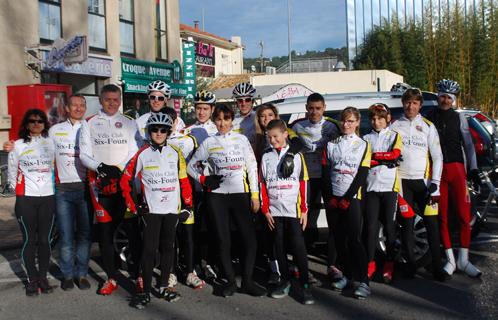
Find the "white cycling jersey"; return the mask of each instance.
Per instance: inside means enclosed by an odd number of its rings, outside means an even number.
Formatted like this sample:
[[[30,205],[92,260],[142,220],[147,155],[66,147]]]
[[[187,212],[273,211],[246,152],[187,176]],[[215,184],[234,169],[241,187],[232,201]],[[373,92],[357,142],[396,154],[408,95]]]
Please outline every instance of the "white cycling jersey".
[[[251,192],[252,198],[259,198],[257,170],[257,165],[254,153],[250,144],[246,137],[236,132],[231,131],[225,134],[218,133],[206,139],[199,147],[188,164],[187,169],[189,175],[197,181],[201,183],[204,176],[198,169],[199,162],[206,162],[211,175],[221,175],[223,178],[219,188],[210,191],[223,194],[240,193],[246,193]]]
[[[120,113],[119,112],[112,116],[107,115],[101,109],[97,114],[82,122],[80,137],[80,158],[84,166],[96,172],[97,167],[102,163],[117,166],[122,170],[134,154],[138,151],[138,147],[142,145],[142,139],[138,132],[136,122]]]
[[[310,178],[320,178],[322,175],[322,167],[321,162],[323,150],[328,142],[340,135],[339,127],[336,121],[327,117],[323,117],[318,123],[313,123],[306,118],[296,120],[291,126],[292,130],[300,137],[304,145],[303,153],[305,158]]]
[[[49,131],[49,137],[53,140],[55,148],[56,178],[56,183],[71,183],[82,182],[86,180],[86,168],[81,161],[80,156],[80,148],[78,142],[81,126],[81,122],[72,123],[69,119],[51,127]]]
[[[49,196],[54,194],[54,145],[52,139],[43,137],[33,137],[30,142],[24,142],[24,138],[15,141],[13,149],[8,156],[8,180],[9,184],[15,191],[17,196]]]
[[[434,183],[439,186],[441,177],[443,160],[438,133],[434,125],[428,120],[423,117],[419,114],[411,121],[403,115],[391,125],[391,129],[399,133],[402,139],[403,145],[402,155],[403,159],[400,164],[399,169],[399,175],[401,179],[421,179],[430,180],[430,183]],[[439,190],[432,194],[437,195]]]
[[[273,216],[298,218],[307,213],[306,196],[306,182],[308,179],[308,175],[304,158],[302,154],[297,154],[294,158],[294,172],[287,178],[282,178],[279,169],[282,159],[288,151],[289,145],[278,151],[273,148],[269,149],[263,154],[260,167],[261,185],[261,193],[262,210],[265,215],[268,211]]]
[[[249,141],[251,145],[254,145],[256,137],[256,129],[255,124],[256,112],[252,111],[246,116],[237,116],[233,121],[232,126],[232,130],[246,136]]]
[[[399,192],[399,181],[397,171],[397,167],[390,168],[385,165],[378,165],[371,168],[368,173],[366,192]],[[374,131],[362,137],[370,144],[372,153],[377,152],[390,152],[395,149],[402,150],[402,142],[399,134],[387,127],[379,132]]]
[[[186,172],[186,162],[182,155],[181,151],[168,144],[159,149],[152,146],[145,146],[140,149],[129,162],[121,179],[120,183],[123,194],[128,207],[132,212],[136,211],[135,204],[132,197],[131,192],[135,178],[138,177],[144,194],[143,195],[150,212],[156,214],[179,214],[181,207],[181,196],[183,196],[185,204],[191,207],[192,203],[191,189]]]
[[[195,137],[177,132],[173,132],[168,138],[168,144],[172,145],[182,152],[182,154],[186,161],[188,162],[193,154],[193,153],[198,146]]]
[[[324,156],[325,163],[330,169],[330,179],[332,194],[337,197],[342,197],[349,189],[360,167],[370,167],[371,155],[371,151],[369,143],[359,137],[355,134],[345,135],[330,142],[328,142]]]
[[[183,133],[191,135],[196,138],[198,145],[202,144],[203,141],[207,138],[216,134],[218,131],[216,126],[212,120],[209,120],[204,123],[197,122],[194,124],[185,128],[183,131]]]

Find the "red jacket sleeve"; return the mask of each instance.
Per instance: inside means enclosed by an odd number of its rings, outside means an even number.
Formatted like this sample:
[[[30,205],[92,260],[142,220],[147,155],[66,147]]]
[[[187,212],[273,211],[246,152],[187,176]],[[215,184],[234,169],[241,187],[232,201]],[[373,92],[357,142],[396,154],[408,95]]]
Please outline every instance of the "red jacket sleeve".
[[[300,191],[299,189],[300,194],[301,204],[300,203],[301,214],[307,214],[308,210],[307,203],[307,185],[305,180],[300,180]]]
[[[393,151],[387,152],[376,152],[372,154],[372,158],[375,160],[386,161],[392,161],[396,160],[400,157],[401,153],[402,152],[398,149],[393,149]]]
[[[260,169],[259,174],[260,189],[261,203],[261,210],[263,214],[268,214],[269,212],[269,202],[268,193],[267,189],[266,184],[262,176],[261,170]]]
[[[186,178],[179,179],[181,191],[181,195],[184,203],[187,208],[191,208],[193,207],[192,198],[192,188],[188,177],[184,177]]]
[[[120,181],[120,185],[122,192],[123,197],[125,201],[127,207],[131,212],[136,213],[136,205],[133,199],[132,194],[132,188],[133,188],[132,184],[134,183],[136,166],[138,158],[142,150],[139,150],[132,158],[127,165],[121,177]]]

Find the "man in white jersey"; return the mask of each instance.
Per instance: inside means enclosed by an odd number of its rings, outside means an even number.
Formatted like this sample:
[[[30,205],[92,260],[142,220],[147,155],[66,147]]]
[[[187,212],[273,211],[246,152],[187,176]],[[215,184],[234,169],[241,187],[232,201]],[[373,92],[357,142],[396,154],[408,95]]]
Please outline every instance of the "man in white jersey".
[[[140,258],[140,249],[138,225],[136,217],[125,219],[126,206],[123,198],[119,191],[119,179],[123,170],[127,163],[138,150],[138,146],[142,144],[135,120],[129,118],[121,114],[119,110],[121,103],[121,89],[114,85],[106,85],[102,88],[99,100],[102,106],[102,110],[82,123],[80,138],[80,158],[84,166],[90,170],[89,174],[90,192],[99,229],[100,244],[104,268],[107,274],[108,279],[99,290],[99,294],[108,295],[117,289],[116,277],[117,273],[114,259],[115,255],[113,243],[113,234],[120,223],[124,221],[123,226],[127,233],[129,239],[131,258],[129,265],[129,271],[132,278],[138,278],[138,262]],[[137,279],[137,291],[141,290],[141,280]]]
[[[305,233],[308,250],[317,237],[317,220],[321,208],[322,190],[322,166],[321,162],[323,150],[328,142],[339,136],[339,127],[337,121],[324,116],[326,106],[325,101],[322,95],[318,93],[314,93],[307,97],[306,107],[307,113],[306,118],[296,120],[290,126],[303,142],[304,146],[303,152],[307,167],[310,180],[308,186],[308,227]],[[329,201],[325,198],[324,201]]]
[[[252,110],[256,89],[248,82],[244,83],[240,83],[235,86],[232,93],[236,101],[239,112],[238,116],[234,119],[233,124],[233,131],[240,133],[247,137],[251,145],[254,149],[254,145],[256,137],[255,119],[256,113]]]
[[[158,113],[163,107],[167,106],[168,102],[171,97],[171,89],[168,84],[160,80],[156,80],[148,85],[147,89],[148,99],[149,97],[150,112],[146,113],[141,116],[136,120],[139,132],[143,140],[149,140],[149,137],[147,135],[146,125],[147,121],[152,113]],[[177,128],[179,130],[183,129],[185,125],[182,119],[179,117]]]

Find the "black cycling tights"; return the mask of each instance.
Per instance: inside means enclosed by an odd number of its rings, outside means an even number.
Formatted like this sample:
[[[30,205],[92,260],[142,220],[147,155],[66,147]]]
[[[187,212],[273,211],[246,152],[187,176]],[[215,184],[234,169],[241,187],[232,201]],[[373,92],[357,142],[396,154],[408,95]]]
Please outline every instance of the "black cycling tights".
[[[54,222],[54,215],[55,207],[54,196],[33,197],[31,196],[17,196],[15,206],[15,213],[20,226],[23,237],[23,245],[21,255],[22,261],[27,271],[29,281],[37,280],[39,278],[46,278],[49,265],[50,255],[50,240],[52,229]],[[38,271],[36,265],[36,256],[38,259]]]
[[[272,231],[273,241],[281,275],[284,280],[290,280],[289,270],[287,262],[287,252],[286,247],[287,241],[290,245],[291,252],[293,256],[293,262],[297,265],[300,275],[300,281],[302,285],[308,284],[308,260],[302,228],[299,219],[288,217],[274,217],[275,225],[275,229]]]
[[[160,263],[161,273],[159,287],[167,287],[170,272],[173,265],[175,254],[175,245],[176,229],[178,222],[178,214],[151,214],[144,215],[143,243],[142,260],[141,258],[142,273],[144,284],[144,291],[150,294],[154,266],[155,264],[156,253],[159,248],[160,251]]]
[[[349,208],[345,211],[337,208],[331,210],[327,210],[327,222],[329,227],[328,250],[328,266],[340,265],[346,276],[351,279],[356,278],[357,281],[368,283],[368,276],[367,272],[368,264],[367,255],[361,239],[362,223],[362,213],[359,199],[352,199]]]
[[[255,231],[250,201],[250,195],[246,193],[224,194],[209,193],[206,198],[208,210],[211,216],[215,234],[218,241],[219,251],[221,263],[227,279],[229,283],[235,283],[235,275],[231,259],[231,238],[230,221],[232,220],[235,224],[245,250],[244,254],[242,254],[243,262],[243,281],[252,281],[252,277],[256,254],[257,247]]]
[[[111,222],[98,224],[100,248],[103,262],[104,269],[107,274],[108,278],[115,279],[117,271],[115,260],[116,253],[114,247],[114,234],[121,221],[128,240],[131,259],[128,262],[128,272],[134,280],[138,275],[140,256],[140,246],[141,248],[140,232],[137,217],[128,218],[124,219],[124,216],[126,208],[124,200],[120,193],[110,196],[99,196],[99,202],[110,215],[113,218]]]
[[[187,274],[193,272],[194,270],[193,262],[194,258],[194,224],[188,224],[180,223],[178,226],[178,239],[177,243],[179,248],[178,256],[183,258],[182,261],[186,268]]]
[[[427,235],[432,258],[432,262],[433,270],[436,271],[440,270],[442,266],[440,251],[440,242],[438,222],[438,216],[424,216],[423,212],[427,203],[427,187],[425,181],[421,179],[413,180],[402,179],[402,183],[403,197],[412,208],[416,214],[422,217],[427,231]],[[407,255],[408,262],[413,266],[415,266],[415,262],[414,249],[415,245],[414,228],[414,218],[402,218],[402,237],[403,247]]]
[[[395,232],[396,222],[397,201],[398,193],[396,192],[368,192],[365,197],[366,205],[365,204],[366,229],[367,233],[366,242],[368,260],[371,261],[375,259],[375,252],[379,238],[379,221],[382,221],[383,225],[383,231],[386,238],[386,245],[387,261],[393,261],[394,257],[394,246],[396,238]]]

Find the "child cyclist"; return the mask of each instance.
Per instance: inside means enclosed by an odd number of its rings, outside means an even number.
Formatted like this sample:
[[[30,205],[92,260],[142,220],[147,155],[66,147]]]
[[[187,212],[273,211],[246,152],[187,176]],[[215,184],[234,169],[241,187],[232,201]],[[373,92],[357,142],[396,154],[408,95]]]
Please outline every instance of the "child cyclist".
[[[387,255],[382,274],[384,281],[387,283],[391,282],[393,277],[394,257],[395,227],[399,181],[397,175],[397,163],[400,159],[402,144],[401,136],[387,126],[391,119],[390,109],[385,104],[379,103],[372,105],[369,109],[369,116],[373,131],[362,138],[371,144],[372,152],[371,167],[367,179],[365,202],[366,200],[366,230],[367,234],[366,241],[367,253],[369,261],[368,268],[368,276],[371,280],[376,271],[376,264],[374,258],[376,247],[378,242],[379,220],[383,221],[386,238],[386,247]]]
[[[194,215],[178,226],[179,244],[181,255],[183,256],[184,260],[186,275],[186,284],[196,289],[202,288],[205,284],[203,280],[199,278],[194,270]],[[177,127],[179,119],[175,110],[170,107],[165,107],[160,111],[171,117],[173,121],[172,133],[168,138],[168,143],[174,147],[181,151],[187,163],[190,159],[197,146],[197,141],[195,137],[191,135],[181,133],[177,131]],[[169,283],[170,287],[177,282],[174,273],[170,273],[170,278],[174,278]]]
[[[368,260],[362,240],[362,212],[360,202],[362,198],[362,187],[365,183],[370,165],[371,152],[369,143],[357,136],[360,120],[360,114],[357,108],[347,107],[341,113],[341,131],[342,135],[338,138],[327,143],[322,159],[324,184],[324,196],[328,199],[327,220],[329,228],[328,251],[328,272],[334,289],[340,291],[346,287],[348,280],[338,266],[338,260],[349,276],[355,275],[361,284],[354,290],[354,296],[359,299],[366,299],[370,294],[369,281],[367,273]]]
[[[174,245],[181,204],[180,198],[182,198],[186,209],[192,209],[192,192],[189,180],[186,173],[186,163],[181,151],[166,142],[171,133],[173,122],[169,116],[160,112],[151,115],[146,124],[147,132],[151,137],[150,145],[143,146],[133,157],[129,162],[121,179],[120,184],[127,207],[134,213],[139,212],[143,214],[144,223],[143,238],[143,250],[141,264],[144,283],[144,292],[136,295],[129,305],[138,309],[143,309],[150,301],[152,276],[157,249],[160,249],[161,259],[160,263],[161,269],[160,287],[159,296],[168,301],[175,301],[180,297],[173,288],[168,288],[168,281],[174,258]],[[133,186],[136,177],[138,177],[143,193],[143,201],[134,198]]]
[[[283,120],[277,119],[269,122],[267,128],[267,136],[271,146],[262,156],[260,167],[260,177],[262,208],[262,212],[265,216],[272,234],[277,258],[280,267],[281,277],[281,282],[271,294],[272,298],[282,298],[289,294],[290,283],[289,269],[287,263],[287,254],[284,238],[289,240],[292,250],[294,263],[298,266],[300,275],[300,282],[302,286],[302,304],[314,304],[308,281],[308,263],[303,231],[306,227],[307,217],[306,190],[306,182],[308,178],[306,166],[302,154],[294,158],[294,169],[290,177],[284,178],[279,169],[285,156],[289,149],[287,141],[288,136],[286,124]]]

